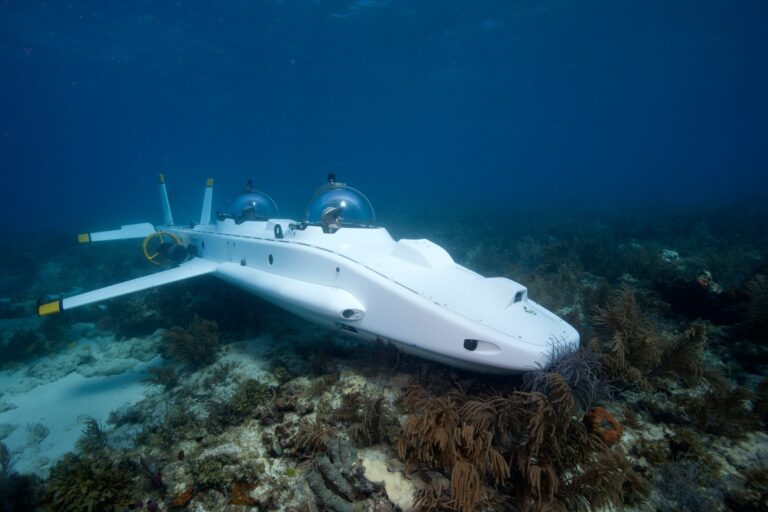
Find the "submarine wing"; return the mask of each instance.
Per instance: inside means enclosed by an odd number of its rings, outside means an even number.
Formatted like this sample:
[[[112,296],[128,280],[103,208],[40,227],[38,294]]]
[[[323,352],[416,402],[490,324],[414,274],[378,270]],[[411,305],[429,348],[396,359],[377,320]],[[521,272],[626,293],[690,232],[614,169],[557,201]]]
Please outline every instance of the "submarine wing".
[[[177,267],[95,290],[47,303],[38,305],[38,315],[43,316],[101,301],[143,290],[215,272],[219,264],[198,258],[193,258]]]

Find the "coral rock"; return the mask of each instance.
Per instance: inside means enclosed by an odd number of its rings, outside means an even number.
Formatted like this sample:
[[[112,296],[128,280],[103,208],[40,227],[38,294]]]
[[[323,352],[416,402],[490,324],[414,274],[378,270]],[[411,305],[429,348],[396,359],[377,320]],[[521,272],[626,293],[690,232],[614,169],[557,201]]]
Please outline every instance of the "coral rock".
[[[364,476],[364,469],[357,461],[357,452],[348,442],[337,438],[329,439],[326,453],[320,453],[316,455],[312,467],[305,475],[310,488],[314,495],[317,503],[324,510],[331,510],[337,512],[351,512],[355,509],[354,502],[370,495],[375,491],[375,486],[366,480]]]

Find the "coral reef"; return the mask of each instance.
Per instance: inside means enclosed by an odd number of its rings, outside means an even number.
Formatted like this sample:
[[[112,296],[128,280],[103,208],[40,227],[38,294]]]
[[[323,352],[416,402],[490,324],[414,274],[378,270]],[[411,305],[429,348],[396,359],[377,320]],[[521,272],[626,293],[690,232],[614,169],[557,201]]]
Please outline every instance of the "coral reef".
[[[755,392],[755,399],[753,403],[753,412],[763,423],[763,427],[768,427],[768,378],[764,378],[758,385]]]
[[[275,399],[276,395],[275,388],[257,379],[247,379],[239,384],[235,392],[230,399],[230,404],[234,412],[238,417],[245,418],[252,414],[260,407]]]
[[[151,290],[138,294],[114,299],[107,310],[107,314],[100,316],[97,322],[97,327],[103,330],[111,331],[119,338],[128,338],[146,336],[158,329],[166,326],[166,318],[156,306],[155,297],[162,292],[158,290]]]
[[[220,433],[228,427],[239,424],[249,418],[254,417],[262,412],[262,407],[276,398],[276,389],[256,379],[246,379],[238,385],[231,397],[227,401],[217,400],[211,400],[206,404],[207,414],[206,427],[210,433]]]
[[[747,315],[745,328],[748,333],[757,341],[768,332],[768,278],[762,274],[757,274],[746,284],[746,291],[748,296],[747,309]]]
[[[708,340],[705,324],[695,323],[679,335],[670,340],[663,341],[659,348],[660,355],[658,364],[650,374],[655,380],[664,379],[678,380],[689,387],[697,383],[704,375],[703,359],[704,351]]]
[[[370,495],[376,490],[374,485],[365,479],[363,467],[358,463],[356,450],[346,441],[339,438],[332,438],[327,441],[325,452],[315,454],[311,468],[304,474],[318,506],[323,510],[339,512],[352,512],[356,508],[352,505],[356,500]]]
[[[162,351],[165,356],[170,357],[191,368],[198,368],[215,362],[220,346],[220,335],[215,321],[207,320],[196,315],[186,328],[177,326],[165,331],[162,337]]]
[[[576,349],[560,344],[554,344],[548,365],[523,374],[523,387],[526,391],[539,392],[547,395],[550,389],[550,374],[555,374],[566,381],[571,388],[574,397],[582,408],[587,409],[596,401],[611,399],[615,391],[613,387],[605,377],[605,364],[601,354],[585,346]]]
[[[633,288],[624,285],[612,294],[605,307],[597,307],[591,321],[596,326],[598,335],[589,342],[590,348],[602,356],[604,365],[595,368],[606,373],[603,377],[626,386],[634,386],[646,391],[651,391],[664,379],[680,381],[687,385],[695,384],[703,373],[703,356],[707,341],[706,327],[700,323],[694,323],[680,335],[672,337],[662,334],[659,325],[641,312]]]
[[[295,436],[294,443],[299,455],[314,458],[316,454],[325,452],[328,448],[329,441],[334,433],[330,427],[322,424],[318,425],[315,421],[308,419],[303,419]]]
[[[11,372],[34,358],[69,349],[69,342],[89,343],[87,331],[106,339],[156,335],[144,340],[154,358],[158,338],[171,365],[141,366],[151,390],[142,402],[110,413],[109,430],[93,417],[86,420],[77,451],[59,460],[46,481],[16,472],[8,451],[0,442],[0,510],[364,510],[389,511],[412,502],[416,510],[574,510],[632,507],[636,510],[765,510],[768,493],[764,428],[768,419],[768,350],[763,343],[768,309],[765,212],[734,217],[732,212],[712,210],[678,215],[671,212],[550,215],[545,212],[488,220],[488,213],[400,219],[397,236],[428,236],[448,249],[458,262],[480,272],[511,277],[528,286],[531,297],[558,312],[581,331],[583,343],[577,351],[555,343],[548,363],[518,379],[466,373],[405,355],[388,345],[339,340],[333,332],[313,327],[250,295],[207,276],[75,311],[39,323],[22,318],[35,305],[28,298],[51,291],[15,272],[42,272],[70,291],[145,274],[142,261],[124,258],[125,247],[107,250],[107,261],[62,250],[57,262],[8,260],[1,307],[0,358]],[[355,450],[367,461],[376,459],[382,473],[417,486],[412,500],[394,498],[413,489],[405,486],[389,496],[364,479]],[[28,426],[2,424],[6,443],[21,435],[30,443],[43,439],[48,429],[32,419]],[[88,279],[70,270],[85,263],[96,269]],[[73,367],[83,375],[85,355]],[[44,364],[29,371],[38,379]]]
[[[190,471],[194,478],[195,488],[200,490],[228,488],[235,482],[257,482],[260,474],[263,473],[263,468],[258,464],[241,460],[232,452],[224,452],[200,458],[190,464]]]
[[[341,404],[328,415],[322,419],[332,424],[345,425],[352,437],[360,447],[369,446],[392,440],[396,437],[399,431],[399,424],[386,398],[381,395],[372,395],[364,391],[352,391],[341,396]]]
[[[622,452],[610,449],[596,436],[590,434],[582,423],[575,421],[572,416],[576,402],[569,386],[563,377],[552,373],[549,377],[550,391],[548,395],[537,392],[519,392],[472,398],[454,390],[443,396],[433,396],[421,387],[415,386],[408,390],[406,401],[410,413],[403,427],[403,434],[398,445],[399,455],[415,469],[438,469],[450,475],[450,491],[435,490],[420,494],[420,502],[435,498],[446,499],[440,506],[463,510],[473,510],[493,500],[494,494],[486,483],[491,481],[496,489],[509,489],[515,497],[515,507],[526,511],[543,505],[571,510],[580,510],[621,503],[624,485],[631,483],[630,490],[641,486],[642,479],[633,473]]]
[[[681,510],[717,510],[718,503],[722,501],[721,493],[713,486],[714,482],[700,464],[693,462],[673,462],[662,465],[656,479],[656,486],[672,506],[676,506]]]
[[[80,456],[73,454],[67,454],[52,469],[48,480],[45,501],[58,511],[67,512],[124,511],[132,501],[131,491],[133,487],[133,481],[137,474],[135,464],[125,458],[114,462],[106,453],[92,456]]]
[[[726,491],[726,502],[730,509],[747,512],[755,512],[768,509],[768,464],[762,461],[756,466],[751,468],[744,472],[743,477],[736,485]]]
[[[90,454],[99,451],[107,446],[107,437],[104,428],[95,418],[90,417],[85,419],[81,437],[80,438],[77,443],[77,447],[82,453]]]
[[[681,404],[687,412],[693,424],[702,431],[711,434],[736,439],[742,438],[749,432],[758,429],[761,425],[761,420],[752,407],[752,402],[754,395],[749,389],[739,386],[732,387],[728,381],[723,378],[711,381],[711,387],[699,397],[681,397]]]
[[[145,385],[152,386],[160,386],[166,391],[174,388],[179,383],[180,377],[176,368],[172,366],[164,366],[160,367],[155,367],[147,369],[147,376],[143,381]]]
[[[10,454],[6,445],[0,442],[0,511],[7,512],[34,510],[42,495],[42,482],[36,475],[21,475],[14,470],[14,461]]]
[[[636,385],[647,390],[652,389],[646,375],[656,367],[660,360],[658,335],[655,327],[650,319],[641,313],[634,291],[628,286],[624,285],[612,294],[606,307],[597,307],[591,321],[598,329],[599,337],[591,341],[592,348],[604,354],[606,363],[610,376],[626,385]]]
[[[22,329],[17,331],[7,339],[4,340],[0,339],[0,360],[5,364],[24,361],[47,352],[51,346],[36,330],[28,329]]]

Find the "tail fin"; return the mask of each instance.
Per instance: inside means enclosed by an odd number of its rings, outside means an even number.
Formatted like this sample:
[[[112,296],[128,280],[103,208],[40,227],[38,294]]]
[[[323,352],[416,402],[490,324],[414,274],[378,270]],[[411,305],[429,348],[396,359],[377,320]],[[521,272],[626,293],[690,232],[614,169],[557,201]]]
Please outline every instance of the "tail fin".
[[[214,180],[210,178],[206,181],[206,186],[204,194],[203,203],[200,221],[200,225],[209,225],[211,222],[212,197]]]
[[[167,191],[165,183],[165,178],[163,174],[160,174],[159,177],[160,191],[161,201],[163,209],[164,220],[164,224],[168,226],[172,226],[174,224]]]
[[[141,224],[123,225],[120,229],[100,232],[83,233],[78,235],[78,242],[85,243],[115,240],[120,240],[138,238],[144,238],[156,232],[155,228],[149,223],[139,223]]]

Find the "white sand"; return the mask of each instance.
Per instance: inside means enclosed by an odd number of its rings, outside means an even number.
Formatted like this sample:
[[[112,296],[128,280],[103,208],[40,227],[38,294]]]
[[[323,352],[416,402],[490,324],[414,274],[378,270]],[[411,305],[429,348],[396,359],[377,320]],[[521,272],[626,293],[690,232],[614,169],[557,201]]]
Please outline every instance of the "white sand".
[[[0,372],[0,412],[0,433],[12,430],[2,441],[7,445],[16,462],[18,472],[33,472],[44,475],[63,454],[73,449],[82,432],[84,420],[91,416],[103,424],[112,410],[141,400],[149,390],[142,384],[147,367],[160,364],[160,359],[154,350],[156,336],[148,338],[117,341],[110,337],[82,338],[68,350],[33,362],[15,370]]]

